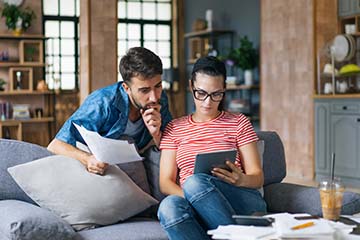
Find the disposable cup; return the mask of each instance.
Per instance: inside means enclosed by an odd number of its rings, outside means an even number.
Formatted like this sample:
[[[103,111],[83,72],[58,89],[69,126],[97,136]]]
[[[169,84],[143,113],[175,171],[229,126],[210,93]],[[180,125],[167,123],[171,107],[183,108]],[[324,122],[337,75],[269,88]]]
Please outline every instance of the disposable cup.
[[[344,187],[341,183],[339,179],[321,181],[319,185],[319,189],[322,209],[323,217],[324,218],[330,220],[338,220],[340,216],[342,204],[343,195],[344,191]]]

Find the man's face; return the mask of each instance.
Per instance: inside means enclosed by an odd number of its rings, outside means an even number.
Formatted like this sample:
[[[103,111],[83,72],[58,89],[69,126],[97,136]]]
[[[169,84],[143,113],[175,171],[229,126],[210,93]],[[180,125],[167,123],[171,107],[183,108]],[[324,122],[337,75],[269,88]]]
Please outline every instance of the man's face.
[[[162,91],[162,86],[161,75],[156,75],[152,78],[145,78],[141,76],[131,77],[131,82],[128,86],[126,83],[123,83],[123,86],[126,91],[133,106],[138,109],[145,109],[150,108],[154,105],[160,104],[161,93]]]

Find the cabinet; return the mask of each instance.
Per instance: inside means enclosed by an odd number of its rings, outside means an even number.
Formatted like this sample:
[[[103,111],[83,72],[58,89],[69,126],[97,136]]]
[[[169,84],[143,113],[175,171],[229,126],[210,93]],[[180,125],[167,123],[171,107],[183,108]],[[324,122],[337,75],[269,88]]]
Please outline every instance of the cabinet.
[[[360,32],[360,15],[351,15],[353,16],[343,17],[339,19],[338,35],[324,45],[317,53],[317,80],[315,92],[317,96],[324,95],[331,95],[335,97],[360,97],[360,53],[358,49],[359,48]]]
[[[358,0],[338,0],[338,16],[342,17],[349,16],[356,14],[360,14],[360,1]]]
[[[55,97],[53,92],[48,90],[37,90],[37,85],[39,81],[44,79],[45,65],[43,59],[43,44],[44,36],[40,35],[24,35],[16,36],[5,34],[0,34],[0,78],[4,79],[7,83],[4,91],[0,91],[0,138],[9,138],[27,141],[46,146],[52,138],[54,134],[54,105]]]
[[[359,99],[316,99],[315,104],[315,165],[316,179],[318,180],[330,176],[331,166],[331,156],[334,152],[336,157],[335,164],[335,175],[340,177],[346,184],[358,187],[360,186],[360,147],[360,103]]]
[[[198,58],[208,55],[218,56],[227,54],[234,46],[233,42],[234,40],[234,32],[231,30],[205,30],[188,33],[184,36],[189,46],[189,51],[187,55],[187,76],[190,76],[192,66]],[[238,113],[240,112],[246,115],[251,119],[253,123],[258,123],[255,125],[259,126],[259,85],[247,85],[227,84],[227,91],[226,96],[225,109],[231,112]],[[194,103],[193,105],[192,95],[189,90],[187,94],[187,113],[191,113],[194,109]],[[228,75],[234,75],[234,69],[227,66],[227,71]]]

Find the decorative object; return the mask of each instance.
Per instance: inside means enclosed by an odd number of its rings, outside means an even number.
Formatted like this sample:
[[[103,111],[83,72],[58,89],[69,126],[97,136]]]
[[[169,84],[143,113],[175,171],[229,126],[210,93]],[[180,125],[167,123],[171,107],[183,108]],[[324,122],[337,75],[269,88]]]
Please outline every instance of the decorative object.
[[[213,28],[213,10],[211,9],[207,9],[206,12],[206,18],[207,26],[207,30],[212,30]]]
[[[18,6],[14,4],[3,3],[5,4],[1,10],[1,17],[5,17],[5,23],[8,29],[13,31],[14,35],[20,35],[22,32],[27,30],[31,25],[32,20],[35,19],[36,15],[35,15],[34,11],[27,7],[24,9],[22,9]]]
[[[43,41],[41,40],[21,40],[19,43],[19,47],[20,63],[24,64],[29,63],[43,63]]]
[[[46,82],[44,81],[46,80],[40,80],[37,84],[36,90],[41,91],[46,91],[48,90],[48,86]]]
[[[4,85],[6,85],[6,81],[2,78],[0,78],[0,91],[4,91],[5,90]]]
[[[30,119],[30,108],[28,104],[13,104],[13,118],[15,119],[22,120],[26,119]]]
[[[193,22],[192,27],[192,31],[200,31],[206,29],[206,25],[207,25],[205,20],[201,19],[197,19]]]
[[[240,45],[238,48],[232,49],[227,57],[228,61],[232,61],[234,65],[238,67],[244,71],[245,84],[248,85],[252,85],[253,83],[252,70],[257,66],[258,62],[258,54],[257,50],[253,47],[253,43],[249,40],[247,36],[242,37],[244,38],[240,38]]]
[[[43,109],[41,108],[35,108],[35,117],[38,118],[42,118],[43,116]]]
[[[30,67],[13,67],[9,68],[9,83],[10,81],[9,90],[12,91],[32,91],[33,89],[33,69]]]

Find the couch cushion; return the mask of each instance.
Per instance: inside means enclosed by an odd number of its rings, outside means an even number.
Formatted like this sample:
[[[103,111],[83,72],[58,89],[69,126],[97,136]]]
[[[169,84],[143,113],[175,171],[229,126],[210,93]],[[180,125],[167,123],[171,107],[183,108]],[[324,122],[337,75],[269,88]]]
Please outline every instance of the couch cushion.
[[[132,219],[122,223],[83,231],[78,232],[79,236],[76,240],[136,240],[166,240],[168,239],[165,232],[161,227],[158,221],[150,219],[136,218],[137,219]]]
[[[276,132],[264,131],[260,131],[256,133],[260,139],[265,141],[265,147],[263,157],[264,186],[273,183],[277,183],[281,182],[286,175],[286,166],[284,148],[281,140],[279,136]]]
[[[264,187],[264,191],[265,193],[264,198],[267,204],[268,210],[270,212],[276,213],[280,212],[299,213],[309,213],[309,214],[321,216],[322,214],[319,191],[317,187],[311,187],[303,186],[295,184],[287,183],[276,183]],[[346,215],[352,215],[356,213],[360,212],[360,194],[352,192],[345,192],[343,196],[343,204],[341,214]]]
[[[74,238],[77,234],[71,227],[71,226],[62,219],[49,211],[25,202],[14,200],[1,200],[0,205],[1,220],[0,223],[0,236],[3,235],[3,239],[15,240],[19,239],[24,240],[69,240]]]
[[[161,193],[159,185],[159,169],[160,155],[160,151],[157,147],[153,146],[149,148],[141,155],[146,159],[143,162],[145,167],[151,194],[153,196],[158,200],[161,201],[165,196],[165,195]]]
[[[0,139],[0,190],[0,200],[10,199],[14,199],[36,204],[36,203],[27,196],[24,192],[16,183],[7,171],[7,168],[17,165],[25,163],[33,160],[52,155],[47,149],[34,144],[14,140]]]
[[[155,199],[141,190],[121,169],[116,166],[109,166],[104,176],[89,173],[84,166],[77,160],[68,157],[55,155],[10,168],[9,171],[16,181],[29,196],[42,207],[49,209],[53,211],[75,227],[89,225],[103,225],[112,224],[121,220],[124,220],[136,214],[157,203]]]

